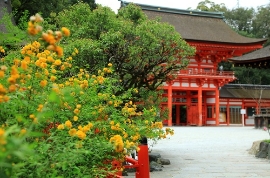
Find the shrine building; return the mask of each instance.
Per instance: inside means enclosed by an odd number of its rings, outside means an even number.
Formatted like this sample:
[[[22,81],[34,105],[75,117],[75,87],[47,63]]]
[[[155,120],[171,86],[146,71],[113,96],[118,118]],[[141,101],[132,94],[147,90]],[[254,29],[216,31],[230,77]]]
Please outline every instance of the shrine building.
[[[223,13],[215,12],[208,12],[177,9],[139,4],[138,4],[149,19],[161,18],[161,22],[166,22],[174,26],[176,30],[189,45],[196,48],[196,54],[190,58],[190,62],[187,68],[179,71],[173,81],[165,83],[160,89],[164,91],[163,96],[168,98],[167,102],[163,103],[161,107],[169,109],[169,113],[168,120],[163,123],[169,126],[176,125],[194,125],[198,126],[209,125],[231,125],[230,121],[234,120],[232,113],[239,112],[237,118],[240,114],[239,105],[241,110],[242,103],[240,101],[220,99],[220,91],[222,87],[236,79],[233,72],[229,71],[225,71],[218,69],[218,65],[221,61],[225,61],[235,56],[240,56],[244,54],[261,48],[266,39],[260,39],[248,38],[240,35],[231,29],[224,21]],[[121,7],[126,6],[130,2],[121,1]],[[225,106],[226,116],[222,115],[224,112],[224,104]],[[235,106],[238,106],[237,112],[234,110]]]

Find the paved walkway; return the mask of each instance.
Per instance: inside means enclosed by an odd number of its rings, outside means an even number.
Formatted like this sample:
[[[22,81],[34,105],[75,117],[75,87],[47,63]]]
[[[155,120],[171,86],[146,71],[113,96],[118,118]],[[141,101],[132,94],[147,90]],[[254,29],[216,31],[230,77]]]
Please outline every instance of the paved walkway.
[[[270,138],[267,132],[260,129],[255,129],[252,127],[230,126],[221,126],[219,127],[172,127],[175,131],[175,135],[167,139],[162,140],[152,147],[152,152],[160,153],[163,158],[167,158],[171,161],[171,165],[165,165],[162,171],[149,173],[151,178],[219,178],[223,177],[234,178],[251,178],[255,177],[264,178],[270,178],[270,164],[269,160],[263,159],[258,159],[248,153],[248,149],[250,149],[254,141],[256,141]],[[130,174],[129,176],[124,176],[130,178],[135,176]]]

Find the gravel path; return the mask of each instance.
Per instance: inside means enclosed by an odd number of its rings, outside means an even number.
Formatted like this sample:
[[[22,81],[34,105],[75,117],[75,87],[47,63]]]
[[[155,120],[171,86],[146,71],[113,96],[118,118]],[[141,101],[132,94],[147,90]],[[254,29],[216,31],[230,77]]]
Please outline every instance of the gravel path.
[[[162,157],[170,160],[172,165],[164,165],[163,171],[149,173],[151,178],[219,178],[223,177],[234,178],[250,178],[254,177],[265,178],[270,178],[270,164],[269,160],[263,159],[258,159],[248,153],[248,151],[251,147],[254,141],[262,140],[270,138],[267,132],[260,129],[255,129],[252,127],[230,126],[222,126],[218,127],[172,127],[176,134],[168,138],[160,141],[151,148],[153,152],[160,153]],[[134,174],[129,173],[129,176],[124,176],[126,177],[135,178]]]

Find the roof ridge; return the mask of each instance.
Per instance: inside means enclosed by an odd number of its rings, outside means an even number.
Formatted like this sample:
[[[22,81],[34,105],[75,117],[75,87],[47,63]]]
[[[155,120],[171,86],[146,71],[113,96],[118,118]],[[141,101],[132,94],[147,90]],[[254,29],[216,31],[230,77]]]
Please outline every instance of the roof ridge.
[[[224,13],[222,12],[210,12],[206,11],[190,10],[179,9],[166,7],[150,5],[145,4],[133,3],[140,6],[143,10],[147,10],[154,11],[163,12],[179,14],[195,16],[207,17],[214,18],[224,19]],[[121,5],[122,7],[134,2],[128,2],[120,0],[117,1],[121,1]]]

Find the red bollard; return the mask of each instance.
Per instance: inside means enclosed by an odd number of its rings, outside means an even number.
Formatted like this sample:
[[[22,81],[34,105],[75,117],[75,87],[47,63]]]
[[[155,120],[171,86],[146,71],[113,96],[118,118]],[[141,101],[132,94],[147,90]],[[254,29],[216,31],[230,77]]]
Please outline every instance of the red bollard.
[[[136,178],[150,178],[150,172],[149,161],[148,146],[146,143],[145,145],[141,145],[139,146],[140,150],[138,152],[138,165],[139,163],[138,168],[136,174]]]

